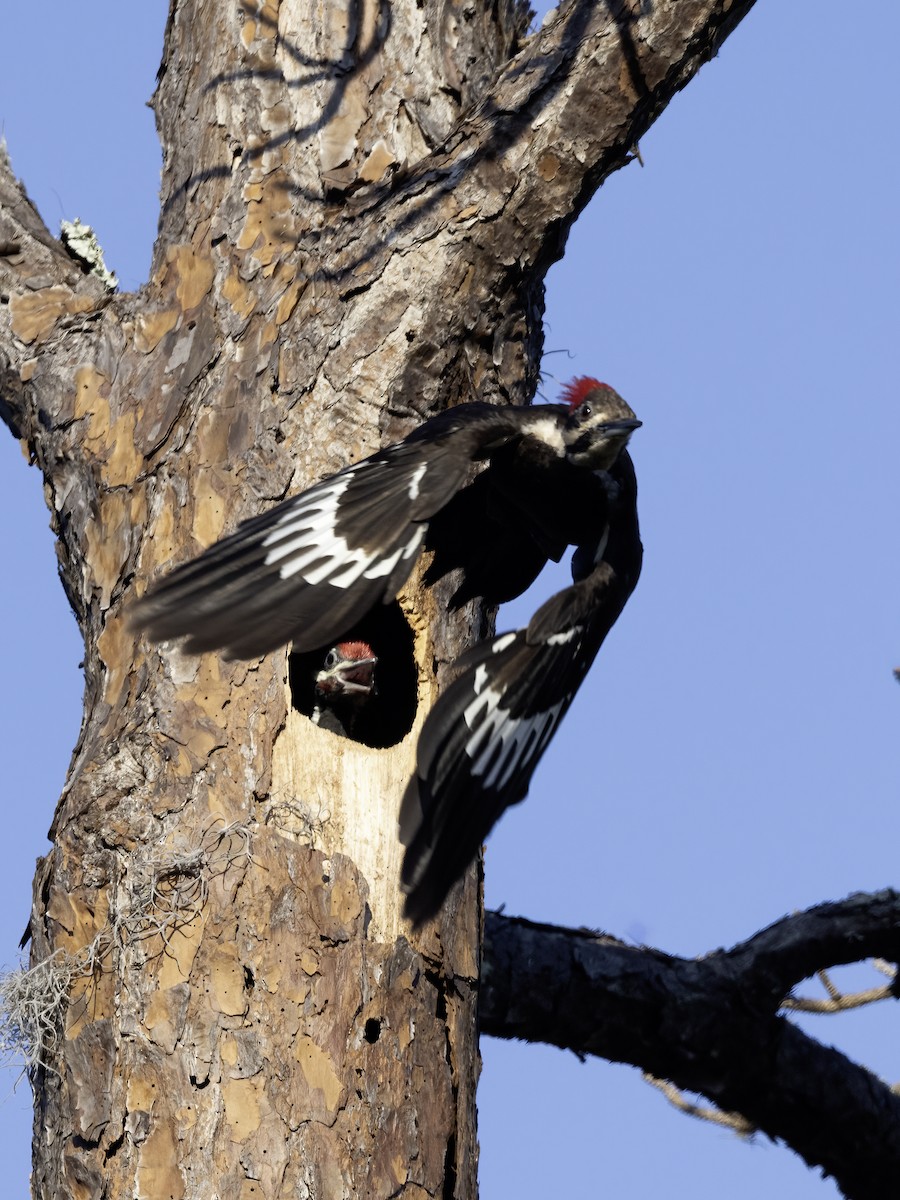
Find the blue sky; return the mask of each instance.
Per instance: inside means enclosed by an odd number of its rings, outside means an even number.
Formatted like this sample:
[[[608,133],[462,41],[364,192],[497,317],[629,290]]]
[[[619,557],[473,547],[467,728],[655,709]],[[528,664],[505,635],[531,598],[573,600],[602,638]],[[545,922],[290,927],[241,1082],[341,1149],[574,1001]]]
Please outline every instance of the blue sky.
[[[900,12],[892,0],[872,0],[861,19],[841,0],[761,0],[718,55],[672,104],[641,144],[644,161],[612,176],[579,222],[548,285],[546,396],[571,374],[595,374],[620,390],[646,424],[633,439],[646,558],[643,579],[535,778],[530,798],[497,827],[487,857],[487,902],[539,919],[594,926],[680,954],[698,954],[743,939],[784,913],[855,891],[897,884],[900,689],[890,673],[900,661],[898,618],[898,267],[895,64]],[[750,1144],[679,1115],[630,1068],[579,1061],[557,1050],[485,1041],[480,1106],[482,1200],[611,1194],[641,1200],[649,1197],[826,1200],[838,1194],[789,1152],[759,1139]],[[0,118],[13,164],[51,229],[76,216],[93,224],[125,289],[145,279],[156,226],[159,152],[148,108],[161,49],[166,6],[84,2],[78,22],[58,0],[14,7],[4,18],[7,55],[0,81]],[[0,691],[7,829],[1,848],[0,961],[12,965],[28,912],[31,878],[76,737],[81,713],[80,640],[60,587],[39,476],[27,468],[13,439],[0,435],[2,645],[5,685]],[[840,1047],[892,1082],[900,1079],[900,1044],[894,1007],[803,1022],[815,1036]],[[10,1196],[27,1194],[30,1099],[12,1073],[0,1098],[0,1136]],[[525,622],[541,596],[567,582],[562,569],[500,615],[502,628]]]

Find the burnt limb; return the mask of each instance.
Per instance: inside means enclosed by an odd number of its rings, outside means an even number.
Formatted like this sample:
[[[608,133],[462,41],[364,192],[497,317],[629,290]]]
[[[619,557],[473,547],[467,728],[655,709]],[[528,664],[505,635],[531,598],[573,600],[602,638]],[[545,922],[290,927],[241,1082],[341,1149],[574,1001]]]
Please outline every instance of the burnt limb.
[[[773,999],[780,1000],[793,986],[823,968],[853,963],[869,957],[879,957],[895,963],[900,953],[900,895],[890,888],[874,893],[856,893],[841,901],[825,903],[781,919],[726,953],[730,960],[753,977],[761,998],[766,990]]]
[[[547,1042],[576,1052],[628,1063],[711,1099],[721,1109],[740,1113],[771,1138],[783,1140],[809,1164],[834,1177],[845,1195],[860,1200],[883,1195],[883,1184],[900,1170],[900,1097],[869,1071],[802,1032],[778,1012],[786,991],[814,971],[876,955],[895,961],[900,951],[900,894],[886,891],[822,905],[781,920],[742,944],[695,961],[673,957],[653,948],[628,946],[594,932],[551,927],[490,913],[486,915],[484,968],[479,1003],[480,1031],[494,1036]]]

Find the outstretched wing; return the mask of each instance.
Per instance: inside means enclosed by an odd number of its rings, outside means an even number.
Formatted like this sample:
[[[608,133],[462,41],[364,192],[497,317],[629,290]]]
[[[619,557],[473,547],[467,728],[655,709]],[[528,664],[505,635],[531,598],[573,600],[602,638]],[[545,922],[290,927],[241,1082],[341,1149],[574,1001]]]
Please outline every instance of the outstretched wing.
[[[482,403],[453,408],[418,427],[407,439],[345,469],[250,521],[190,562],[176,569],[134,606],[132,620],[156,640],[185,637],[185,650],[196,653],[223,647],[230,658],[258,657],[291,640],[300,653],[327,645],[362,618],[375,604],[392,599],[409,575],[426,533],[428,521],[464,484],[472,462],[521,432],[521,410],[500,409]]]
[[[323,646],[358,619],[379,600],[392,598],[409,574],[427,526],[409,518],[420,465],[416,455],[397,453],[389,459],[374,457],[346,469],[262,515],[242,523],[235,533],[215,544],[197,558],[176,569],[134,607],[133,619],[154,641],[186,636],[185,649],[193,654],[224,646],[230,658],[259,657],[292,639],[300,652]]]
[[[463,660],[463,672],[440,698],[429,715],[419,739],[417,771],[404,796],[400,818],[400,837],[406,849],[401,878],[408,918],[418,924],[435,914],[505,808],[524,799],[533,773],[605,639],[638,581],[642,554],[636,514],[634,475],[628,455],[620,470],[620,492],[610,514],[610,524],[595,536],[591,555],[593,567],[586,576],[546,601],[525,629],[501,635],[479,645]]]
[[[417,772],[408,786],[401,809],[400,838],[406,848],[401,879],[406,898],[405,914],[417,924],[436,914],[449,890],[466,868],[504,809],[525,797],[533,771],[556,730],[590,664],[573,655],[574,640],[564,644],[529,645],[525,629],[479,644],[477,656],[466,658],[466,670],[442,696],[428,718],[419,739]]]

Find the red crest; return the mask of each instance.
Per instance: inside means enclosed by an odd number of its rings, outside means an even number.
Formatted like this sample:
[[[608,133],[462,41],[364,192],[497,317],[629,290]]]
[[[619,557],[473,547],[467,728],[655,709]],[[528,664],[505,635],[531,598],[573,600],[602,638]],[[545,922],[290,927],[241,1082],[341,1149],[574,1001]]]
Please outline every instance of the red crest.
[[[374,658],[375,656],[369,644],[362,641],[351,641],[339,643],[336,648],[345,659],[355,660],[370,658]]]
[[[603,383],[592,377],[581,376],[574,378],[564,386],[561,392],[561,402],[566,403],[573,409],[578,407],[592,391],[599,389],[610,390],[608,385]]]

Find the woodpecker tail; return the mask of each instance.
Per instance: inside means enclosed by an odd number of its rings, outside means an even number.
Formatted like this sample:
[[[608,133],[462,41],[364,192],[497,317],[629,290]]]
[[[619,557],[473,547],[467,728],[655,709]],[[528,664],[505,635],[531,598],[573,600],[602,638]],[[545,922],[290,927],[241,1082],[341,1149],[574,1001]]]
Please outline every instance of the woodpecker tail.
[[[481,643],[464,660],[464,672],[441,697],[426,722],[419,740],[417,772],[408,786],[400,813],[400,840],[406,847],[400,883],[406,895],[405,915],[417,925],[436,914],[454,883],[460,878],[503,811],[526,796],[533,771],[567,709],[578,683],[559,692],[554,679],[555,647],[529,646],[525,629]]]

